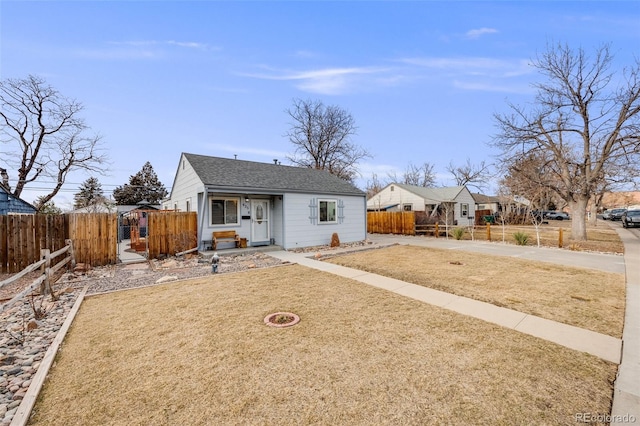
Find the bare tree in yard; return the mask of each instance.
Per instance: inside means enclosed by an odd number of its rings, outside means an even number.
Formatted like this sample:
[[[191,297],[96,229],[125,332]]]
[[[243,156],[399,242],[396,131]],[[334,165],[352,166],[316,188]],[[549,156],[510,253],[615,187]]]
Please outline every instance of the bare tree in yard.
[[[436,175],[434,171],[434,165],[425,161],[421,166],[417,166],[410,162],[400,178],[395,171],[387,173],[387,183],[400,183],[417,186],[426,187],[435,187]]]
[[[59,192],[70,172],[81,170],[103,173],[107,158],[100,150],[100,137],[83,135],[89,128],[79,116],[83,109],[81,103],[63,96],[39,77],[31,75],[24,79],[8,79],[0,82],[0,131],[1,143],[11,146],[1,157],[0,162],[7,164],[9,170],[14,170],[16,181],[13,195],[18,198],[27,185],[40,181],[53,181],[53,187],[50,193],[39,198],[40,205],[44,206]]]
[[[510,159],[511,163],[503,163],[502,167],[504,175],[500,182],[501,186],[509,189],[510,193],[525,198],[532,203],[531,209],[545,210],[549,210],[551,205],[558,206],[558,197],[555,192],[550,188],[556,184],[552,181],[557,179],[549,165],[550,161],[547,154],[543,152],[531,152],[519,157]]]
[[[373,196],[379,192],[383,189],[385,185],[378,180],[377,174],[373,173],[370,180],[367,180],[365,191],[367,195],[367,199],[371,198]]]
[[[629,170],[628,165],[638,164],[640,160],[640,60],[617,76],[610,70],[613,59],[608,44],[595,50],[595,57],[591,58],[581,49],[573,50],[564,45],[548,46],[548,50],[534,60],[533,64],[548,81],[534,85],[538,89],[535,105],[530,110],[510,104],[511,114],[495,114],[499,131],[493,144],[502,150],[503,160],[508,161],[526,154],[539,153],[549,156],[548,166],[553,176],[550,180],[550,187],[569,207],[573,216],[571,239],[586,241],[586,208],[588,202],[612,167],[619,167],[620,171]],[[630,181],[631,176],[618,176],[624,180]]]
[[[457,186],[466,186],[477,189],[480,192],[482,192],[488,187],[487,182],[491,176],[490,169],[490,165],[487,165],[484,160],[477,164],[472,164],[469,158],[467,158],[466,163],[461,166],[457,166],[450,162],[446,169],[450,173],[452,174]]]
[[[326,106],[320,101],[304,100],[296,99],[292,108],[286,111],[293,120],[291,128],[286,134],[295,147],[294,155],[288,156],[291,163],[303,167],[325,170],[352,183],[359,173],[357,165],[360,160],[371,157],[367,150],[351,142],[351,137],[356,134],[355,120],[348,111],[336,106]]]
[[[426,187],[431,187],[435,186],[435,182],[436,176],[434,170],[434,165],[427,162],[425,162],[420,166],[416,166],[410,162],[408,165],[403,176],[403,183],[411,185]]]

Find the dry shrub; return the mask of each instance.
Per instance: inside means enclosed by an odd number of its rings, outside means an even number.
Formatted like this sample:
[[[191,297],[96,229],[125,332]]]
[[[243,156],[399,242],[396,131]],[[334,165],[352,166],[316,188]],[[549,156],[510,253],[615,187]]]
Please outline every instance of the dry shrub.
[[[340,242],[339,237],[337,233],[333,233],[331,239],[330,247],[338,247],[340,246]]]

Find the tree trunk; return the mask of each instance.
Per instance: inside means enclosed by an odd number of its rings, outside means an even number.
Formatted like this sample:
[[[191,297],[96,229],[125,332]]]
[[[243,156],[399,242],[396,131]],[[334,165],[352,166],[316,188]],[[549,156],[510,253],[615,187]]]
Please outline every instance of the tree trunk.
[[[576,200],[569,203],[569,207],[571,210],[572,219],[571,234],[571,239],[577,241],[587,241],[586,224],[586,210],[588,201],[588,197],[581,197]]]
[[[597,224],[597,209],[598,207],[595,202],[592,202],[589,206],[589,210],[590,216],[588,220],[589,225],[596,226]]]

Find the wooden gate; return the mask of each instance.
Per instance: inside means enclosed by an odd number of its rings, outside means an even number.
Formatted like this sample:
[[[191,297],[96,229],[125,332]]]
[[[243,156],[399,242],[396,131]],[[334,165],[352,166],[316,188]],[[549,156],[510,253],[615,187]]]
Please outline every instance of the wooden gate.
[[[78,214],[65,214],[64,216],[67,224],[68,236],[73,242],[75,254],[76,262],[94,266],[101,266],[117,263],[117,257],[118,225],[117,214],[113,213],[80,213]]]
[[[147,237],[148,241],[148,259],[156,258],[162,255],[166,255],[171,256],[177,253],[197,247],[197,212],[156,211],[148,211],[148,233]]]

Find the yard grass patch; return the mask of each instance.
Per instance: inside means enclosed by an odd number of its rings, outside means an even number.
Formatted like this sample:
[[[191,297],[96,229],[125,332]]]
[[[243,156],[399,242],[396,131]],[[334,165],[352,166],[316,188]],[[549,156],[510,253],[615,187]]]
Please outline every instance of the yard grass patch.
[[[499,256],[490,256],[458,250],[449,250],[412,246],[401,245],[334,257],[325,261],[401,280],[419,285],[490,303],[496,305],[620,338],[622,334],[625,304],[625,275]]]
[[[84,301],[39,397],[30,424],[37,425],[316,424],[555,424],[574,425],[576,412],[609,413],[616,366],[596,357],[327,273],[296,265],[223,275],[91,297]],[[289,328],[267,327],[262,320],[267,314],[281,311],[296,313],[302,321]]]

